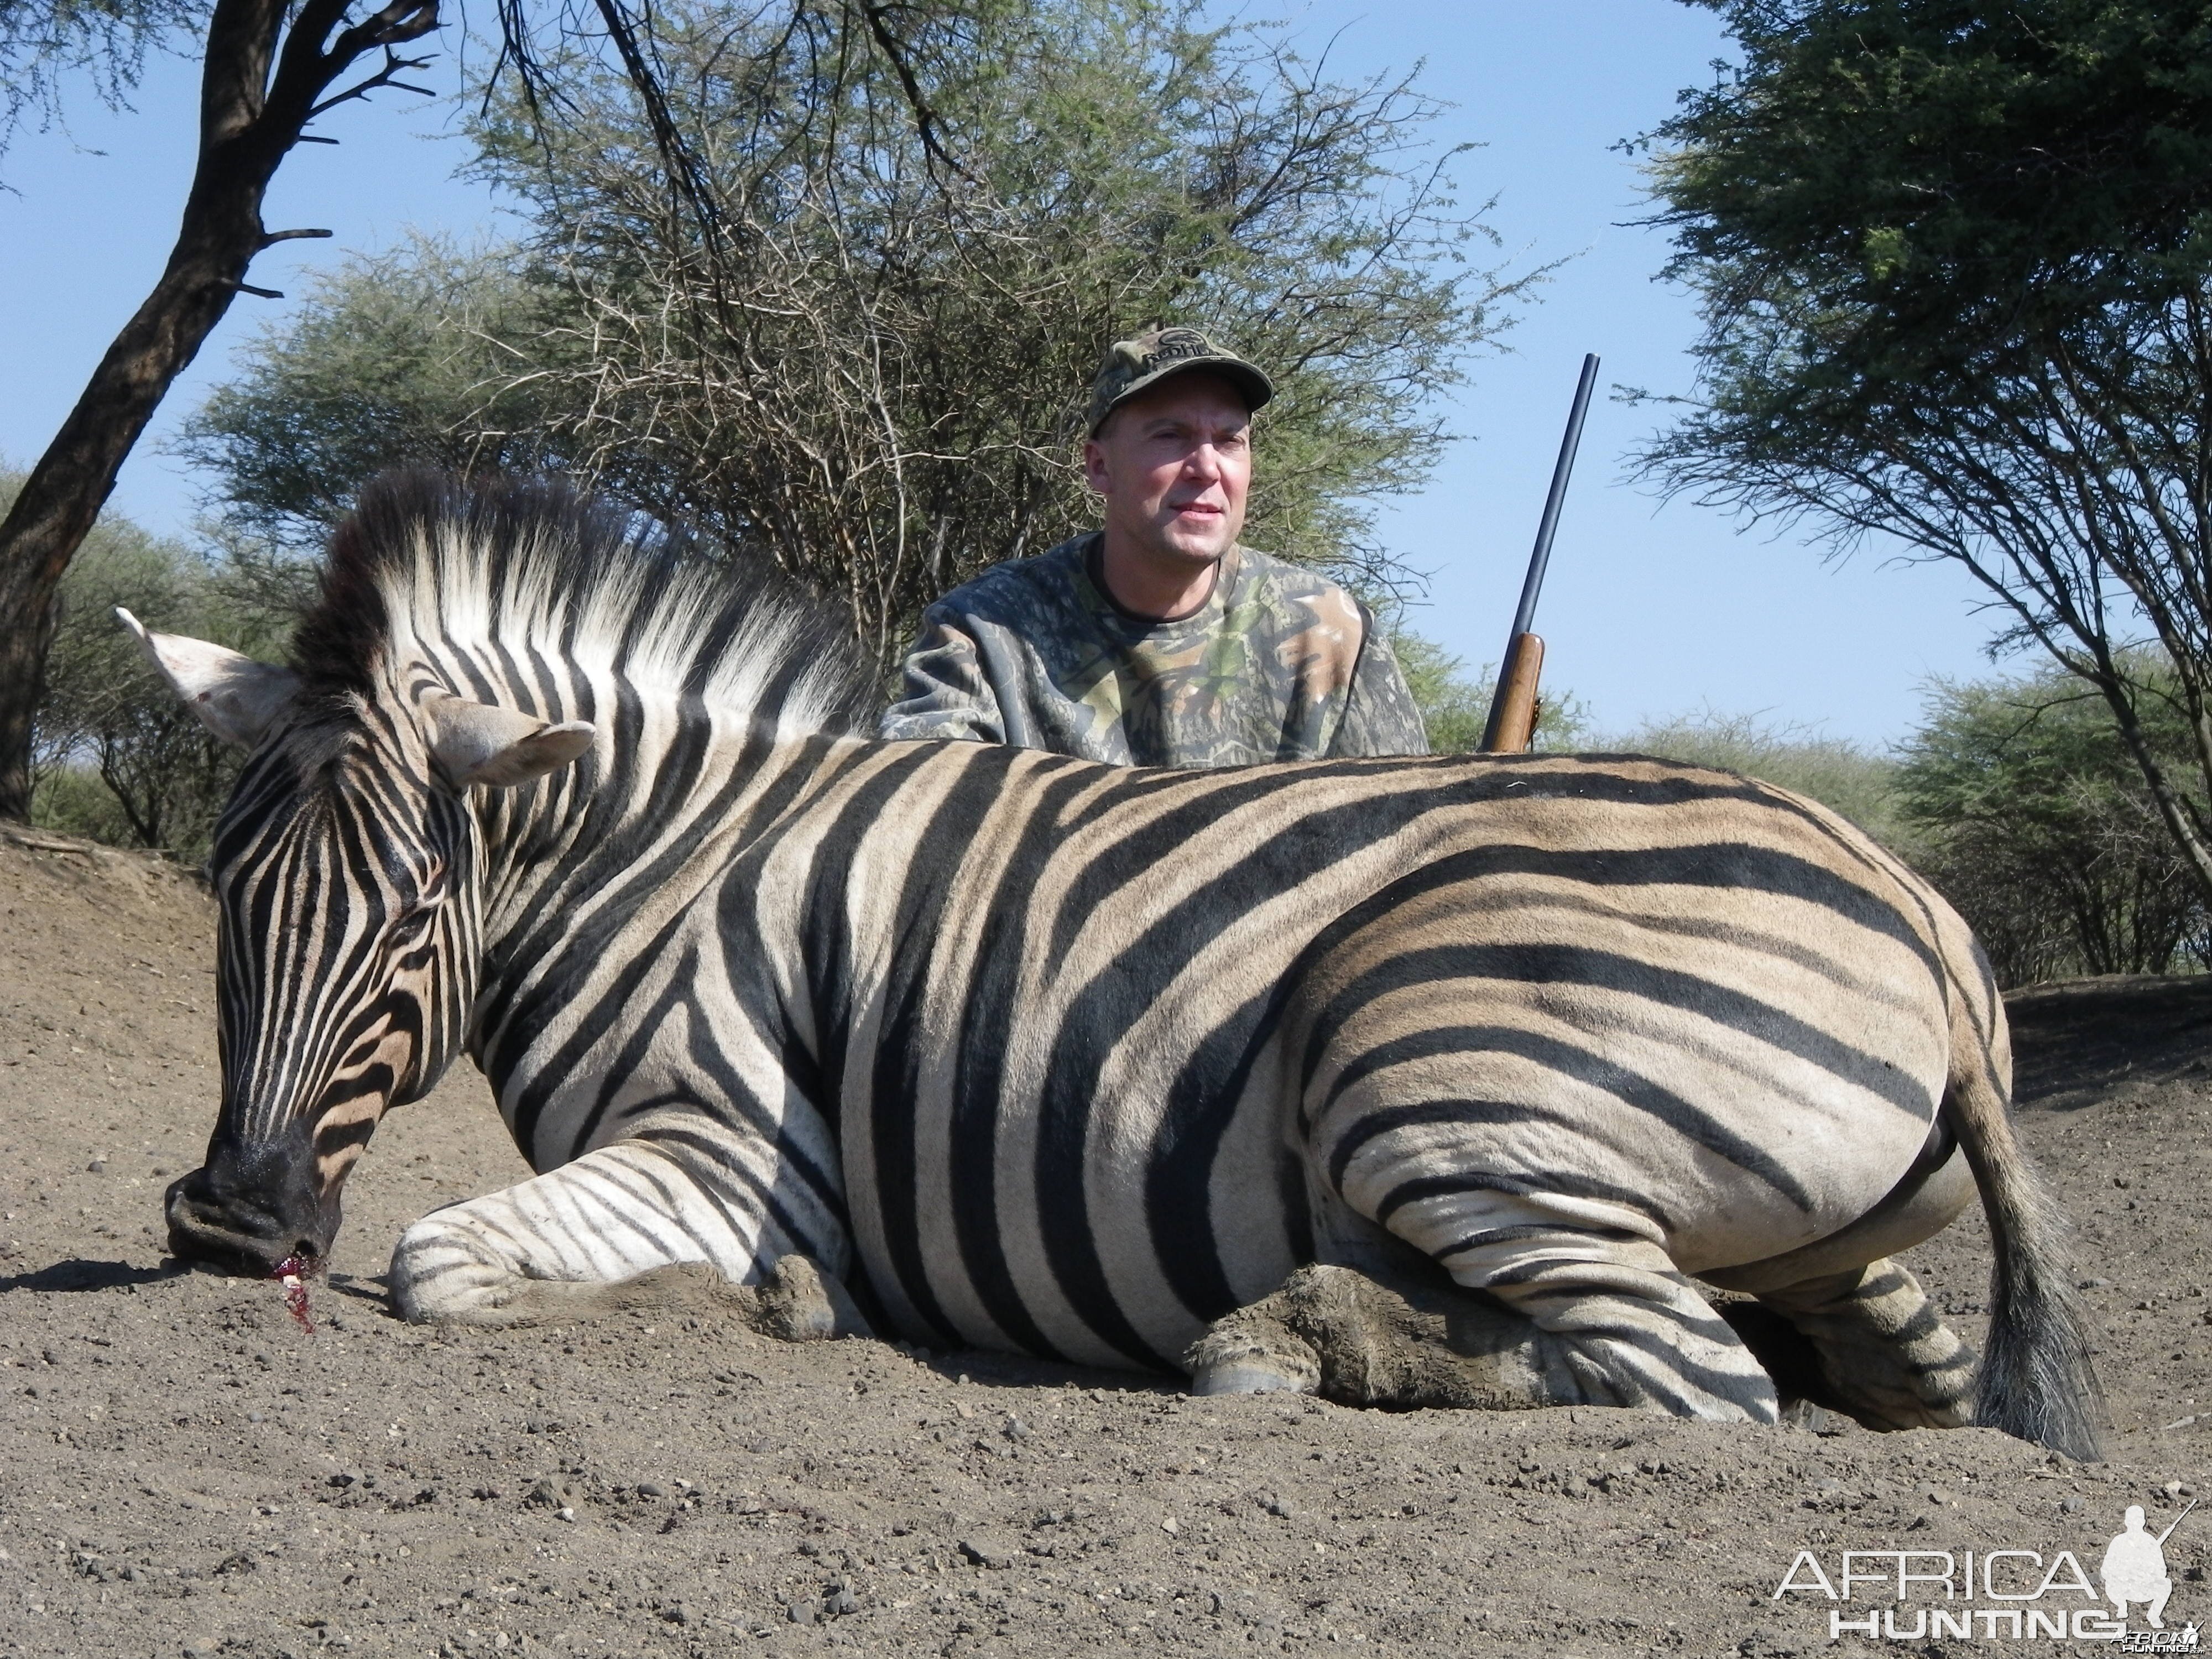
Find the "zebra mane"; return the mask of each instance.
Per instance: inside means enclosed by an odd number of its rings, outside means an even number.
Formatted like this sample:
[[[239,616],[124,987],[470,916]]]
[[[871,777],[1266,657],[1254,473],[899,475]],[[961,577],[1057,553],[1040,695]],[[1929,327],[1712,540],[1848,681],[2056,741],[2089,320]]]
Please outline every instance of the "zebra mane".
[[[384,472],[365,487],[331,544],[319,594],[295,630],[291,653],[308,697],[333,710],[375,696],[392,648],[422,648],[440,662],[462,658],[497,684],[530,685],[531,659],[614,673],[641,694],[692,698],[770,721],[784,732],[856,731],[874,710],[877,669],[839,613],[810,596],[757,552],[708,549],[640,515],[546,477],[465,479],[421,467]]]

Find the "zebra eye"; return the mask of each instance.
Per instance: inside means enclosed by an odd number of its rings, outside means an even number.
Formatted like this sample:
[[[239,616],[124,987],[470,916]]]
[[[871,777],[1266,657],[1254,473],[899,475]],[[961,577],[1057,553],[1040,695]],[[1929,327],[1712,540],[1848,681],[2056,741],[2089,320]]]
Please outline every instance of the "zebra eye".
[[[386,948],[394,953],[402,953],[420,945],[428,936],[434,922],[439,905],[433,902],[417,904],[401,915],[392,926],[386,936]]]

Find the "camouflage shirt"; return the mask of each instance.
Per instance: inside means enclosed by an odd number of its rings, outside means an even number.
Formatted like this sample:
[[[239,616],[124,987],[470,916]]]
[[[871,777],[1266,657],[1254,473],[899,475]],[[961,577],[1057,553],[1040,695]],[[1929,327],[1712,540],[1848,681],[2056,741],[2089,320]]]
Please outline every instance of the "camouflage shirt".
[[[1188,617],[1167,622],[1131,616],[1109,599],[1097,564],[1103,535],[1093,531],[1030,559],[1001,563],[931,605],[904,665],[902,697],[882,716],[880,736],[896,738],[951,738],[1010,744],[1124,765],[1202,767],[1349,756],[1427,753],[1424,726],[1393,653],[1366,609],[1338,586],[1300,568],[1239,545],[1224,556],[1208,601]]]

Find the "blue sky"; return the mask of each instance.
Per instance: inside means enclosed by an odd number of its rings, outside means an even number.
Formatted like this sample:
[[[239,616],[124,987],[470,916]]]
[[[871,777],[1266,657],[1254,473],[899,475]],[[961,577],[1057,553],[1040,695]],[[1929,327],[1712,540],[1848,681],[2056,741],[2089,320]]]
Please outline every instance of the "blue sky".
[[[1421,492],[1388,510],[1384,538],[1432,580],[1410,623],[1473,663],[1495,659],[1504,641],[1582,353],[1603,356],[1602,382],[1686,392],[1696,316],[1686,295],[1655,280],[1668,252],[1662,234],[1632,222],[1643,214],[1636,163],[1613,147],[1665,118],[1680,88],[1704,82],[1727,46],[1710,14],[1668,0],[1314,1],[1261,13],[1290,20],[1310,52],[1331,42],[1332,63],[1348,75],[1425,62],[1422,85],[1454,106],[1437,125],[1438,140],[1482,144],[1458,166],[1462,198],[1497,198],[1490,221],[1516,266],[1567,259],[1443,411],[1462,442]],[[1607,732],[1707,706],[1883,744],[1911,730],[1927,677],[1989,672],[1981,648],[1993,629],[1968,579],[1948,566],[1901,565],[1871,548],[1838,565],[1796,538],[1753,531],[1686,501],[1662,505],[1627,477],[1625,456],[1656,417],[1607,399],[1594,405],[1537,625],[1548,641],[1547,682],[1580,695]],[[22,136],[0,168],[16,194],[0,196],[0,457],[25,465],[46,443],[110,338],[160,273],[188,179],[195,84],[191,65],[173,60],[155,65],[131,114],[111,115],[82,96],[66,128]],[[465,152],[447,137],[448,106],[390,94],[337,112],[319,128],[343,142],[295,151],[271,191],[270,228],[330,227],[332,241],[281,244],[255,264],[255,282],[298,293],[303,275],[416,228],[472,236],[499,234],[501,216],[484,189],[451,178]],[[160,440],[227,372],[231,352],[288,306],[244,296],[174,391],[122,476],[112,504],[155,530],[185,530],[196,507],[198,483]]]

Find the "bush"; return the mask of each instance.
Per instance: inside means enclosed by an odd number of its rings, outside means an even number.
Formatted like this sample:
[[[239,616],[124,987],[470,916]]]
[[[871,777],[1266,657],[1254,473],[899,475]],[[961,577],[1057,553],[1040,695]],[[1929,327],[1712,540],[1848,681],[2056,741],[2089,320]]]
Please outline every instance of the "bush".
[[[2117,738],[2105,702],[2073,677],[2053,668],[2020,678],[1971,684],[1935,682],[1922,729],[1906,744],[1898,777],[1901,811],[1929,843],[1925,868],[1979,933],[2002,984],[2010,986],[2081,974],[2156,973],[2212,963],[2212,928],[2191,871],[2163,827],[2139,769]],[[2147,732],[2155,751],[2186,765],[2190,753],[2186,723],[2160,690],[2167,675],[2156,661],[2141,657],[2126,666],[2142,690]]]
[[[1383,596],[1418,583],[1376,532],[1381,501],[1420,487],[1448,441],[1434,401],[1459,381],[1529,280],[1489,270],[1483,204],[1455,201],[1431,100],[1395,76],[1340,85],[1257,22],[1209,27],[1187,0],[1065,0],[978,12],[973,29],[924,27],[935,117],[958,138],[961,173],[947,174],[914,128],[908,93],[878,52],[826,51],[785,6],[730,9],[678,0],[655,17],[671,99],[715,208],[712,234],[675,204],[650,151],[635,90],[611,59],[578,58],[553,138],[507,94],[493,96],[476,125],[480,166],[520,203],[521,244],[469,252],[424,240],[325,277],[189,422],[180,448],[210,471],[231,514],[258,532],[309,546],[380,465],[429,458],[459,465],[552,465],[663,520],[706,531],[703,545],[752,546],[838,604],[888,667],[927,602],[994,562],[1036,552],[1097,521],[1079,463],[1085,392],[1106,343],[1158,320],[1195,323],[1269,368],[1279,392],[1259,427],[1249,542]]]
[[[1768,725],[1757,715],[1724,714],[1709,708],[1700,713],[1647,722],[1625,734],[1604,738],[1605,748],[1646,754],[1738,772],[1808,796],[1844,816],[1893,852],[1911,860],[1925,851],[1917,827],[1902,813],[1896,760],[1851,740],[1828,737],[1808,726]]]

